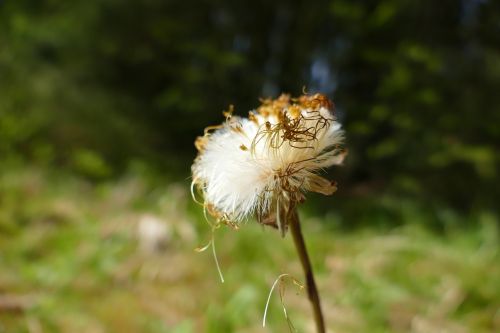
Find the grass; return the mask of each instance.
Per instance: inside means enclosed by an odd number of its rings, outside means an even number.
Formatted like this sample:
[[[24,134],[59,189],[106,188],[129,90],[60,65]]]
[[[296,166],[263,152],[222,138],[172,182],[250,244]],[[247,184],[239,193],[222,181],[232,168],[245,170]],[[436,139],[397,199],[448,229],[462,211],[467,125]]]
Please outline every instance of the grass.
[[[0,178],[0,332],[121,332],[169,332],[178,333],[201,332],[288,332],[278,293],[272,297],[265,329],[261,325],[267,295],[274,280],[284,272],[302,280],[301,270],[290,237],[281,240],[278,233],[249,221],[238,232],[223,229],[216,232],[217,251],[226,282],[220,283],[210,251],[195,253],[193,249],[209,241],[210,237],[199,208],[192,203],[187,193],[188,181],[176,183],[135,172],[115,181],[93,184],[75,176],[33,168],[2,171]],[[417,224],[419,213],[412,210],[404,227],[380,228],[361,227],[348,231],[336,227],[339,217],[332,215],[322,218],[308,214],[303,217],[303,227],[315,268],[327,323],[331,332],[496,332],[500,330],[500,273],[498,220],[495,215],[484,213],[469,221],[467,229],[454,227],[439,235]],[[295,285],[287,284],[284,304],[298,332],[313,332],[314,325],[305,291],[298,293]]]

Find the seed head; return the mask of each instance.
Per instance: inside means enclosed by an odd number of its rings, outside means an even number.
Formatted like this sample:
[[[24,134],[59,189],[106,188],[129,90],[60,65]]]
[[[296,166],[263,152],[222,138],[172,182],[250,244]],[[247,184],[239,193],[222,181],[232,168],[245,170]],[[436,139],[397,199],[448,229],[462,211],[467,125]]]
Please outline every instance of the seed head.
[[[293,210],[297,204],[305,200],[304,194],[309,191],[330,195],[336,191],[336,184],[318,175],[319,172],[333,165],[341,164],[346,154],[345,150],[340,146],[343,140],[343,132],[334,115],[334,104],[322,94],[314,94],[293,99],[288,95],[282,95],[275,100],[265,99],[257,109],[249,112],[248,119],[232,115],[233,107],[225,113],[226,120],[221,126],[211,126],[205,130],[205,135],[197,138],[195,145],[199,152],[192,167],[193,184],[202,194],[206,211],[219,221],[237,223],[255,214],[259,222],[279,228],[284,236],[288,214]]]

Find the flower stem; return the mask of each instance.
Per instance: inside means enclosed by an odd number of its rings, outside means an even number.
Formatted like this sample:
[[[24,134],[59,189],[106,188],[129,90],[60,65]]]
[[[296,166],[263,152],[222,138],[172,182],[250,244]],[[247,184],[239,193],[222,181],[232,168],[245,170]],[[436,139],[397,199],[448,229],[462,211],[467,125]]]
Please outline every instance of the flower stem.
[[[306,279],[306,285],[308,296],[313,308],[314,318],[318,333],[326,333],[323,315],[321,308],[319,294],[317,289],[311,264],[301,229],[299,217],[296,208],[291,213],[289,224],[294,243],[297,250]]]

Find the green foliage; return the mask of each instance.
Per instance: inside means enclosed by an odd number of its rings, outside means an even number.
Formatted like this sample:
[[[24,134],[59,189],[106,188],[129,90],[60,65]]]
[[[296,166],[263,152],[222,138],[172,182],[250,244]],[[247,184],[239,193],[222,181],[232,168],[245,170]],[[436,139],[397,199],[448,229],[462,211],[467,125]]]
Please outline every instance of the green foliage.
[[[301,278],[291,241],[252,223],[242,225],[242,232],[218,231],[215,236],[226,284],[220,284],[210,251],[198,255],[191,250],[211,239],[198,207],[188,200],[188,171],[195,153],[192,141],[206,126],[222,122],[221,111],[233,103],[239,115],[257,106],[259,97],[275,96],[281,93],[322,92],[335,99],[337,116],[346,129],[349,156],[344,167],[333,170],[341,190],[332,198],[311,195],[304,207],[304,225],[329,325],[337,332],[499,332],[499,213],[500,71],[500,1],[321,0],[317,1],[232,1],[0,0],[0,293],[0,332],[259,332],[268,290],[278,275],[285,272]],[[288,285],[284,302],[295,326],[304,333],[312,326],[306,296]],[[138,227],[149,214],[168,227],[166,240],[150,251]],[[268,315],[268,331],[288,330],[277,294],[273,295]]]
[[[21,307],[14,311],[0,304],[0,332],[25,332],[36,328],[50,332],[100,331],[126,333],[131,332],[263,332],[288,331],[277,288],[271,299],[265,330],[261,328],[265,303],[272,283],[281,273],[289,273],[302,282],[302,274],[290,237],[282,239],[277,232],[254,223],[243,224],[239,232],[223,228],[216,232],[217,251],[226,282],[220,283],[210,251],[197,253],[192,250],[209,239],[210,233],[200,210],[190,202],[187,185],[169,184],[158,176],[152,178],[144,173],[132,172],[116,181],[93,185],[84,179],[64,173],[24,168],[2,172],[0,179],[0,244],[1,250],[0,300],[10,299]],[[405,226],[397,228],[359,228],[354,232],[332,227],[337,217],[302,216],[304,230],[313,260],[329,329],[342,332],[467,331],[482,333],[499,331],[498,306],[500,299],[499,233],[497,216],[489,213],[465,217],[448,213],[449,227],[439,235],[422,227],[419,219],[428,219],[424,212],[407,205],[401,208]],[[306,294],[291,283],[285,286],[284,304],[293,323],[302,332],[307,332],[313,324]],[[152,240],[139,232],[144,215],[154,215],[171,235],[162,248],[144,250],[144,243]],[[385,218],[384,212],[374,212],[371,217],[377,221]]]
[[[428,204],[443,205],[470,212],[484,208],[497,210],[496,200],[500,195],[498,144],[500,140],[499,118],[500,46],[498,24],[500,9],[497,1],[368,1],[324,0],[311,2],[225,1],[149,1],[79,0],[69,2],[21,0],[0,2],[0,157],[2,161],[17,161],[66,167],[96,180],[119,175],[132,160],[141,159],[152,165],[187,176],[194,151],[193,140],[205,126],[223,121],[220,112],[232,103],[240,115],[256,106],[258,97],[275,96],[283,91],[298,95],[304,85],[309,92],[321,91],[334,98],[339,118],[346,128],[350,154],[346,166],[335,175],[342,187],[339,196],[357,199],[375,197],[382,191],[394,196],[402,196]]]
[[[111,169],[102,158],[98,154],[93,151],[81,149],[74,152],[72,157],[73,167],[76,171],[81,173],[89,177],[96,178],[104,178],[111,174]]]

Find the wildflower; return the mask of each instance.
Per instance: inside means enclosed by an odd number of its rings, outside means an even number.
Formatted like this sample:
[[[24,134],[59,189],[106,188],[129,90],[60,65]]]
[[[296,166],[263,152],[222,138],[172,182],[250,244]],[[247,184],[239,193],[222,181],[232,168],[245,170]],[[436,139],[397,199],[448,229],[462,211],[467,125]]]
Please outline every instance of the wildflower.
[[[336,191],[336,184],[318,175],[320,171],[331,166],[341,164],[346,153],[340,146],[343,140],[343,132],[334,115],[334,104],[323,94],[301,96],[295,100],[284,94],[275,100],[267,99],[262,101],[262,105],[249,113],[248,119],[232,115],[232,107],[226,114],[226,120],[222,125],[206,128],[204,136],[198,138],[195,143],[199,153],[192,167],[193,183],[202,193],[206,211],[220,222],[238,223],[255,214],[260,223],[277,227],[285,235],[290,212],[294,211],[296,205],[305,200],[304,194],[309,191],[330,195]]]

